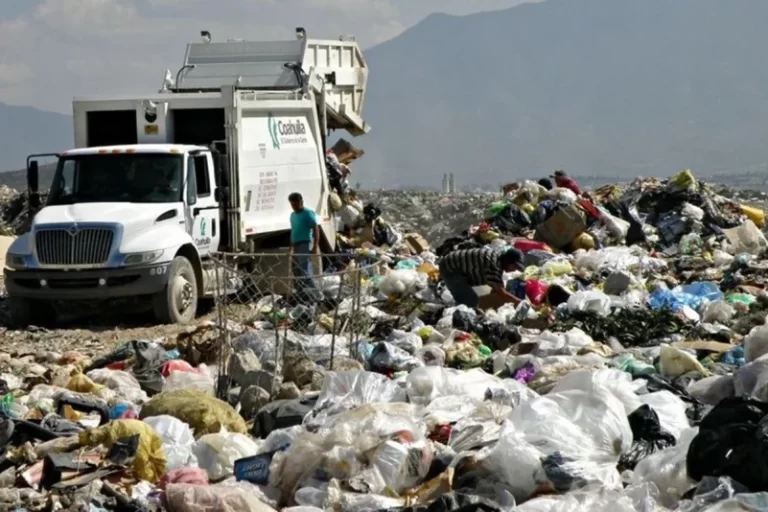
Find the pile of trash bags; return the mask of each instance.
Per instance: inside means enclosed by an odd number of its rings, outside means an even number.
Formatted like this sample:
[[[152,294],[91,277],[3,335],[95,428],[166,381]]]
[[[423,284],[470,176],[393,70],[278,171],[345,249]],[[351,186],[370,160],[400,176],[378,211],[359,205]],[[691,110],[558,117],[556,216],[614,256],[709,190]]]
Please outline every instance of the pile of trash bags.
[[[272,300],[253,306],[254,316],[239,324],[206,323],[171,340],[132,340],[93,360],[77,352],[0,355],[0,461],[0,509],[40,510],[308,511],[414,511],[607,512],[764,510],[768,505],[768,302],[763,279],[768,265],[763,212],[721,197],[687,171],[666,180],[638,180],[626,187],[607,187],[579,197],[569,190],[539,190],[530,182],[518,184],[473,225],[432,252],[420,239],[389,232],[377,239],[374,224],[383,214],[373,205],[361,207],[362,222],[373,229],[374,240],[348,232],[348,258],[337,266],[360,265],[362,298],[340,300],[333,318],[315,309]],[[518,248],[526,255],[526,269],[505,275],[506,288],[522,301],[473,309],[456,304],[440,280],[439,257],[462,247]],[[346,296],[338,288],[350,285],[331,272],[317,279],[325,300]]]

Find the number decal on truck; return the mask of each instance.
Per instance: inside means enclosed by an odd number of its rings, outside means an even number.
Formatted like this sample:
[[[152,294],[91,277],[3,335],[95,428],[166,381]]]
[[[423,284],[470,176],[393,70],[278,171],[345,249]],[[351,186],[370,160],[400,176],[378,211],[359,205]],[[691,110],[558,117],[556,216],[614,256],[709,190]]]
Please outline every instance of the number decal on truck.
[[[163,275],[167,273],[167,266],[161,266],[159,267],[151,268],[149,272],[150,275],[153,276],[157,275],[158,276]]]

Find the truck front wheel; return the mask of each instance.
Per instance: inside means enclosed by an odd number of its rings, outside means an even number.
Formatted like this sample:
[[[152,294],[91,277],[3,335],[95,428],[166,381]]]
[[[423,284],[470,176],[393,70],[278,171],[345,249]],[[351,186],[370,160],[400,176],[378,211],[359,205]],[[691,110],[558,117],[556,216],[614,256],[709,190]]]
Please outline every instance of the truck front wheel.
[[[177,256],[171,263],[168,282],[165,288],[153,296],[153,306],[156,319],[160,322],[166,324],[183,324],[191,322],[195,317],[197,306],[198,296],[197,283],[194,270],[190,261],[185,256]]]
[[[54,325],[56,318],[56,312],[51,305],[43,301],[11,296],[8,299],[10,322],[11,327],[16,328],[24,328],[31,325],[40,326]]]

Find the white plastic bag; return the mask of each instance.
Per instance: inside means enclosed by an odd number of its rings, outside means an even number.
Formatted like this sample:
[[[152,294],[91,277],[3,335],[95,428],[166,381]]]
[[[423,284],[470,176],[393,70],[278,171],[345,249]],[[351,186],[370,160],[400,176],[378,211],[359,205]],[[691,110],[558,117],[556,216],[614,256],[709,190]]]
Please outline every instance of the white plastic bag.
[[[747,253],[755,255],[759,254],[768,247],[768,242],[762,232],[756,226],[752,220],[746,220],[742,225],[737,228],[725,230],[725,233],[732,245],[733,254]]]
[[[567,188],[557,187],[547,192],[550,199],[570,204],[575,202],[578,200],[578,196],[574,192]]]
[[[729,254],[724,251],[718,249],[718,250],[713,251],[713,260],[715,265],[719,267],[726,266],[730,265],[733,261],[735,257]]]
[[[205,364],[201,364],[198,369],[200,373],[181,371],[171,371],[169,376],[165,380],[162,391],[167,392],[185,389],[191,389],[213,395],[215,385],[213,376],[208,368]]]
[[[379,285],[379,290],[386,295],[403,295],[415,292],[426,288],[428,276],[411,269],[399,269],[393,271],[386,275]]]
[[[746,364],[734,372],[733,378],[735,395],[752,397],[762,401],[768,401],[768,353]]]
[[[152,427],[161,439],[163,451],[165,453],[167,461],[167,470],[169,471],[183,467],[192,467],[197,466],[197,461],[192,450],[195,443],[194,435],[189,425],[178,419],[172,416],[164,415],[145,418],[143,421]]]
[[[193,447],[193,452],[197,459],[199,467],[207,471],[211,481],[217,481],[228,477],[233,474],[235,460],[258,454],[258,445],[249,437],[242,434],[223,431],[215,434],[208,434],[201,437]]]
[[[383,375],[371,372],[350,371],[346,372],[329,372],[325,377],[322,390],[319,396],[312,414],[308,415],[305,421],[317,422],[321,425],[324,418],[350,410],[365,404],[393,402],[405,402],[407,397],[405,391],[397,384]]]
[[[669,508],[674,508],[682,497],[688,490],[696,485],[688,476],[686,466],[688,449],[693,439],[698,434],[699,428],[695,427],[682,432],[678,441],[677,445],[652,454],[639,462],[630,477],[631,483],[637,485],[649,482],[655,484],[660,492],[660,504]]]
[[[667,390],[664,390],[639,396],[643,404],[648,404],[657,414],[662,429],[673,435],[678,440],[682,432],[690,428],[690,424],[686,414],[686,405],[679,397]]]
[[[523,404],[513,410],[504,425],[497,445],[491,449],[483,465],[497,475],[503,483],[509,486],[517,502],[528,499],[540,483],[550,480],[557,490],[563,491],[562,486],[577,482],[600,484],[609,489],[621,489],[621,479],[615,467],[621,453],[629,449],[633,439],[624,406],[611,392],[601,386],[594,386],[590,392],[571,390],[547,395]],[[551,456],[563,462],[557,464],[557,473],[547,473],[542,461]],[[562,475],[572,478],[573,482],[562,482]]]
[[[524,385],[513,380],[498,378],[479,369],[465,371],[431,366],[414,369],[406,378],[406,388],[410,402],[415,404],[426,405],[441,397],[451,397],[468,396],[477,403],[483,402],[486,398],[489,390],[499,390],[508,393],[514,405],[529,401],[537,397],[536,393],[530,390]]]
[[[659,367],[661,375],[671,378],[676,378],[686,373],[695,371],[705,375],[709,375],[709,373],[693,355],[689,353],[666,344],[661,344]]]
[[[662,512],[657,503],[659,491],[654,484],[643,484],[618,490],[607,490],[595,485],[584,490],[572,491],[565,495],[543,496],[535,498],[514,508],[514,512]]]
[[[557,393],[573,390],[578,390],[590,393],[597,387],[603,387],[612,393],[624,406],[625,413],[629,415],[643,404],[640,398],[635,392],[638,388],[643,386],[643,381],[633,380],[630,374],[621,370],[609,369],[602,369],[597,371],[579,370],[571,372],[559,380],[550,392]]]
[[[412,355],[423,346],[423,342],[420,336],[411,332],[407,332],[395,329],[390,334],[386,339],[388,342]]]
[[[116,392],[117,397],[131,403],[140,405],[148,401],[148,397],[141,387],[139,383],[132,374],[124,371],[103,368],[90,371],[85,375],[96,383],[103,385]]]
[[[746,362],[751,362],[768,353],[768,325],[761,325],[751,329],[751,330],[744,340],[744,354]]]
[[[610,313],[611,299],[603,293],[597,290],[575,292],[569,299],[567,303],[568,310],[572,312],[594,312],[604,317]]]
[[[339,211],[339,215],[343,223],[349,228],[353,229],[358,227],[361,222],[362,218],[361,212],[352,205],[347,204],[342,207]]]
[[[717,376],[707,377],[698,381],[691,382],[686,390],[692,396],[706,405],[716,406],[722,399],[735,396],[734,380],[733,375],[719,375]]]
[[[579,350],[595,342],[591,337],[578,328],[574,328],[565,333],[556,333],[549,331],[545,331],[533,341],[537,345],[533,353],[539,357],[543,357],[559,355],[573,355],[577,354]]]
[[[605,208],[598,206],[601,216],[601,221],[611,235],[611,236],[620,241],[626,238],[630,226],[629,222],[611,215]]]
[[[735,309],[725,301],[717,300],[706,305],[703,311],[702,317],[702,321],[706,323],[714,323],[727,324],[735,314]]]
[[[705,213],[704,210],[687,202],[683,204],[681,211],[684,216],[701,222],[704,218]]]

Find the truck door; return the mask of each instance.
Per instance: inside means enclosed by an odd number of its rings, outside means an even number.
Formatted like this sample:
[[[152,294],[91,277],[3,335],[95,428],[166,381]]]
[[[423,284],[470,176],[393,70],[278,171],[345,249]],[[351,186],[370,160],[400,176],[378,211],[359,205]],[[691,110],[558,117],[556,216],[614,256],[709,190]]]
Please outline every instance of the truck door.
[[[188,172],[187,187],[187,208],[188,230],[201,257],[205,257],[218,249],[220,237],[220,218],[219,205],[215,198],[213,190],[214,178],[211,155],[207,151],[189,155],[187,165]]]

